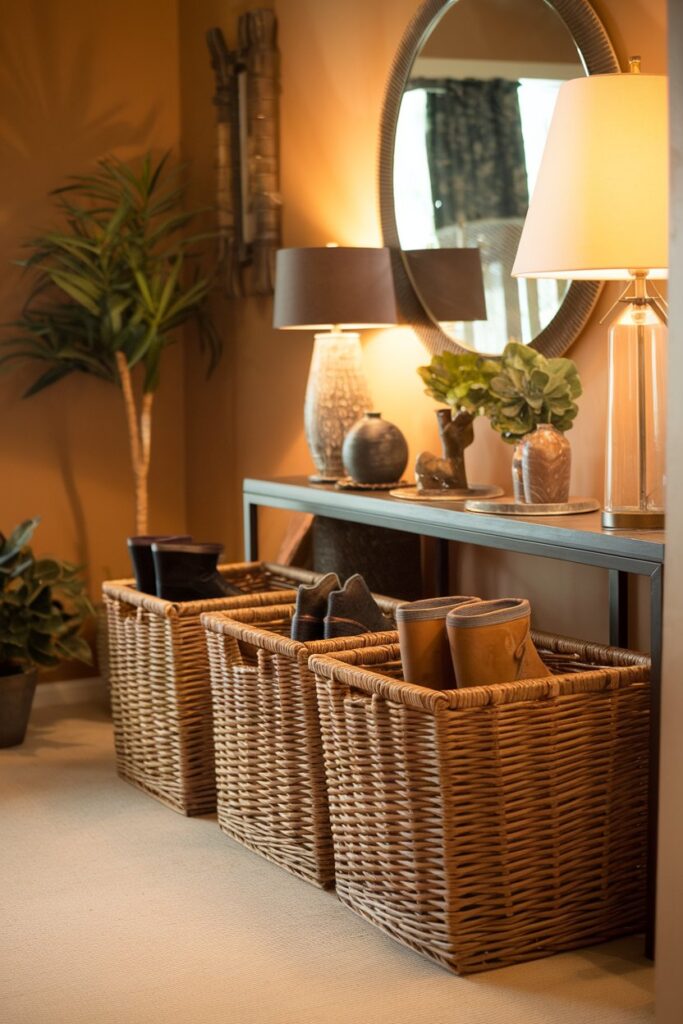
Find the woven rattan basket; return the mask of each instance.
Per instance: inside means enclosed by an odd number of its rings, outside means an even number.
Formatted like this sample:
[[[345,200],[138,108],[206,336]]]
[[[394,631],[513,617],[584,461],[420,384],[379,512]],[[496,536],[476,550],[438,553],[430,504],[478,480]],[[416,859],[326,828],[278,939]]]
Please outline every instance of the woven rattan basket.
[[[107,612],[109,657],[108,667],[118,775],[187,816],[212,812],[216,803],[209,669],[204,633],[199,619],[202,612],[277,603],[289,598],[300,582],[312,582],[320,577],[304,570],[257,562],[222,565],[219,571],[246,592],[243,596],[179,603],[170,602],[136,591],[131,580],[111,581],[103,583],[103,597]]]
[[[541,634],[533,634],[545,662],[559,675],[539,680],[438,692],[401,681],[398,645],[313,658],[324,744],[338,896],[345,904],[396,939],[459,973],[471,973],[537,958],[637,931],[644,925],[649,711],[649,659],[632,653]]]
[[[364,634],[332,640],[303,643],[289,639],[293,603],[279,607],[256,608],[239,612],[203,615],[210,661],[215,741],[218,823],[224,832],[300,877],[325,888],[334,883],[334,863],[314,678],[306,667],[311,653],[328,654],[395,640],[396,632]],[[384,611],[393,616],[396,600],[377,598]]]

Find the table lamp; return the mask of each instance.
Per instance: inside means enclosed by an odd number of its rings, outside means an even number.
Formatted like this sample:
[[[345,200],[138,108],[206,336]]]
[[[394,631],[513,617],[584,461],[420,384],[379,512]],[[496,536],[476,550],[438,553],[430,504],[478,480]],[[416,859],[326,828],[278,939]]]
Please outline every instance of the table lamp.
[[[640,74],[640,57],[630,60],[630,73],[597,75],[571,80],[561,86],[513,269],[513,276],[630,281],[617,304],[623,307],[609,329],[609,384],[605,498],[602,523],[605,528],[656,529],[664,527],[666,359],[666,305],[648,280],[666,278],[668,263],[668,120],[666,76]]]
[[[363,367],[358,329],[390,326],[398,322],[389,250],[385,248],[327,247],[282,249],[277,252],[273,325],[281,329],[312,329],[316,331],[313,354],[306,390],[304,410],[305,437],[317,472],[308,478],[313,482],[330,483],[344,476],[341,452],[344,437],[351,427],[372,406]]]

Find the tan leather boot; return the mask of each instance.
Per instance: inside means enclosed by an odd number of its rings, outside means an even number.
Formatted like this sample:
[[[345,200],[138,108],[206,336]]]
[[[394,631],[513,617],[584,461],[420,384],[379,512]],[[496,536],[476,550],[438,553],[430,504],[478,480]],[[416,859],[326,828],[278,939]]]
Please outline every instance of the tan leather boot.
[[[396,611],[396,619],[405,681],[435,689],[449,689],[456,686],[445,623],[447,614],[457,606],[479,602],[479,598],[468,596],[447,596],[417,601],[400,605]]]
[[[457,686],[462,687],[491,684],[522,679],[544,677],[552,674],[540,658],[530,634],[530,604],[525,598],[504,598],[455,608],[448,613],[446,625]]]

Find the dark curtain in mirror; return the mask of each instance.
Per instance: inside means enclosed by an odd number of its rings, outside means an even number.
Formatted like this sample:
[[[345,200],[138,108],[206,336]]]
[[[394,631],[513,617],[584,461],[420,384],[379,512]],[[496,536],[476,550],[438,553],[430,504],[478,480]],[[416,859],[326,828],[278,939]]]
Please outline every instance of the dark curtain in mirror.
[[[529,206],[525,155],[516,81],[501,79],[481,80],[475,79],[441,80],[414,79],[410,87],[424,89],[427,94],[427,146],[437,229],[469,221],[524,217]]]

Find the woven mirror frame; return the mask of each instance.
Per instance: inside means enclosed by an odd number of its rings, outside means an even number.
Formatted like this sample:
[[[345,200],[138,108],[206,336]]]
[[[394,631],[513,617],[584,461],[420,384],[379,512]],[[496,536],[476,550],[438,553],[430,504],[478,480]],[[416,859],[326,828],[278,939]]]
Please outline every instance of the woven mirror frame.
[[[446,349],[457,352],[468,352],[446,335],[429,316],[421,304],[406,270],[400,243],[394,205],[393,167],[396,130],[400,106],[414,61],[433,26],[434,20],[458,0],[425,0],[409,25],[401,41],[392,65],[385,95],[380,126],[379,181],[380,215],[384,243],[391,251],[397,301],[402,319],[411,325],[430,352],[437,353]],[[588,0],[544,0],[560,17],[570,32],[588,75],[620,72],[619,63],[611,42],[603,25]],[[531,346],[548,357],[562,356],[576,339],[586,324],[602,289],[602,282],[572,282],[556,314],[550,322],[531,342]]]

